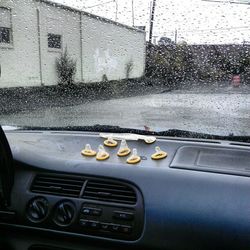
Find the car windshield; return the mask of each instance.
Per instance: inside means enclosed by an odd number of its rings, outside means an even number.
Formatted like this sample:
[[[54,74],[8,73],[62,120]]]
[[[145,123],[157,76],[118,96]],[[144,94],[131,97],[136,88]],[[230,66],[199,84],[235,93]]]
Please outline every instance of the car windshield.
[[[0,125],[23,127],[61,128],[91,126],[98,124],[151,131],[182,130],[221,136],[235,135],[240,136],[250,136],[250,1],[244,0],[130,0],[0,0]]]

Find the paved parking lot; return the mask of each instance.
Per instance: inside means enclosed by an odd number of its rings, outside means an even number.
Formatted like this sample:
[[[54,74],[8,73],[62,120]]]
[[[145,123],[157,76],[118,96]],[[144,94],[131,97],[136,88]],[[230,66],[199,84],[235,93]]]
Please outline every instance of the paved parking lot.
[[[112,125],[118,125],[122,127],[138,128],[143,129],[145,125],[156,131],[171,129],[179,129],[221,135],[227,135],[231,133],[238,135],[250,135],[250,86],[243,86],[237,89],[228,86],[216,89],[209,88],[203,89],[196,88],[189,90],[176,90],[171,92],[106,100],[100,100],[88,102],[78,105],[59,107],[55,107],[21,112],[16,114],[6,114],[0,115],[0,124],[8,125],[47,126],[82,126],[99,124]]]

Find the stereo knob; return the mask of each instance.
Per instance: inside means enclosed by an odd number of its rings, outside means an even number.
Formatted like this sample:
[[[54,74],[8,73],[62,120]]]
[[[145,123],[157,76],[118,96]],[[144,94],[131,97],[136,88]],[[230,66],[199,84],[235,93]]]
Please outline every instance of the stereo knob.
[[[38,222],[36,223],[43,221],[46,217],[48,213],[48,207],[49,207],[47,199],[46,199],[42,197],[32,199],[28,204],[27,209],[27,217],[33,222]]]
[[[65,201],[63,202],[62,202],[57,205],[56,205],[54,217],[54,221],[57,225],[62,226],[66,226],[70,225],[73,220],[75,213],[75,207],[71,202]]]

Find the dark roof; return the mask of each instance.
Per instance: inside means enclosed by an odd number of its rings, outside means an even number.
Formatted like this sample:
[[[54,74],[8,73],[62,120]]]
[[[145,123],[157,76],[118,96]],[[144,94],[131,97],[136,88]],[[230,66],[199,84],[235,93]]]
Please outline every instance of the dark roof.
[[[55,7],[67,10],[74,12],[82,13],[83,14],[89,17],[94,18],[103,22],[104,22],[116,25],[127,29],[142,33],[145,33],[145,31],[139,29],[123,24],[120,23],[109,19],[92,14],[82,10],[65,5],[48,0],[35,0],[35,1],[44,3]]]

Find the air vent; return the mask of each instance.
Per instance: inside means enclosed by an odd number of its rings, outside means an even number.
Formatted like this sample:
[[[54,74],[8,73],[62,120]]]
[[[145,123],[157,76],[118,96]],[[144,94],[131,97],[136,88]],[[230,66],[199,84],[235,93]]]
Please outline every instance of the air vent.
[[[80,177],[56,175],[37,175],[34,180],[31,186],[31,191],[37,193],[48,194],[67,197],[79,197],[84,183],[85,181],[86,180]]]
[[[88,180],[84,177],[78,176],[74,176],[46,174],[38,174],[34,179],[31,186],[31,192],[43,194],[48,194],[67,197],[83,198],[91,200],[96,200],[108,202],[127,204],[136,204],[137,198],[135,190],[130,186],[124,183],[119,182],[95,179],[88,179]],[[82,190],[84,186],[84,190],[82,196]],[[85,186],[85,182],[87,182]]]
[[[97,200],[101,201],[118,203],[129,204],[135,204],[137,200],[136,195],[134,189],[127,185],[114,182],[101,181],[97,180],[89,180],[86,186],[83,194],[83,198],[93,200]]]

